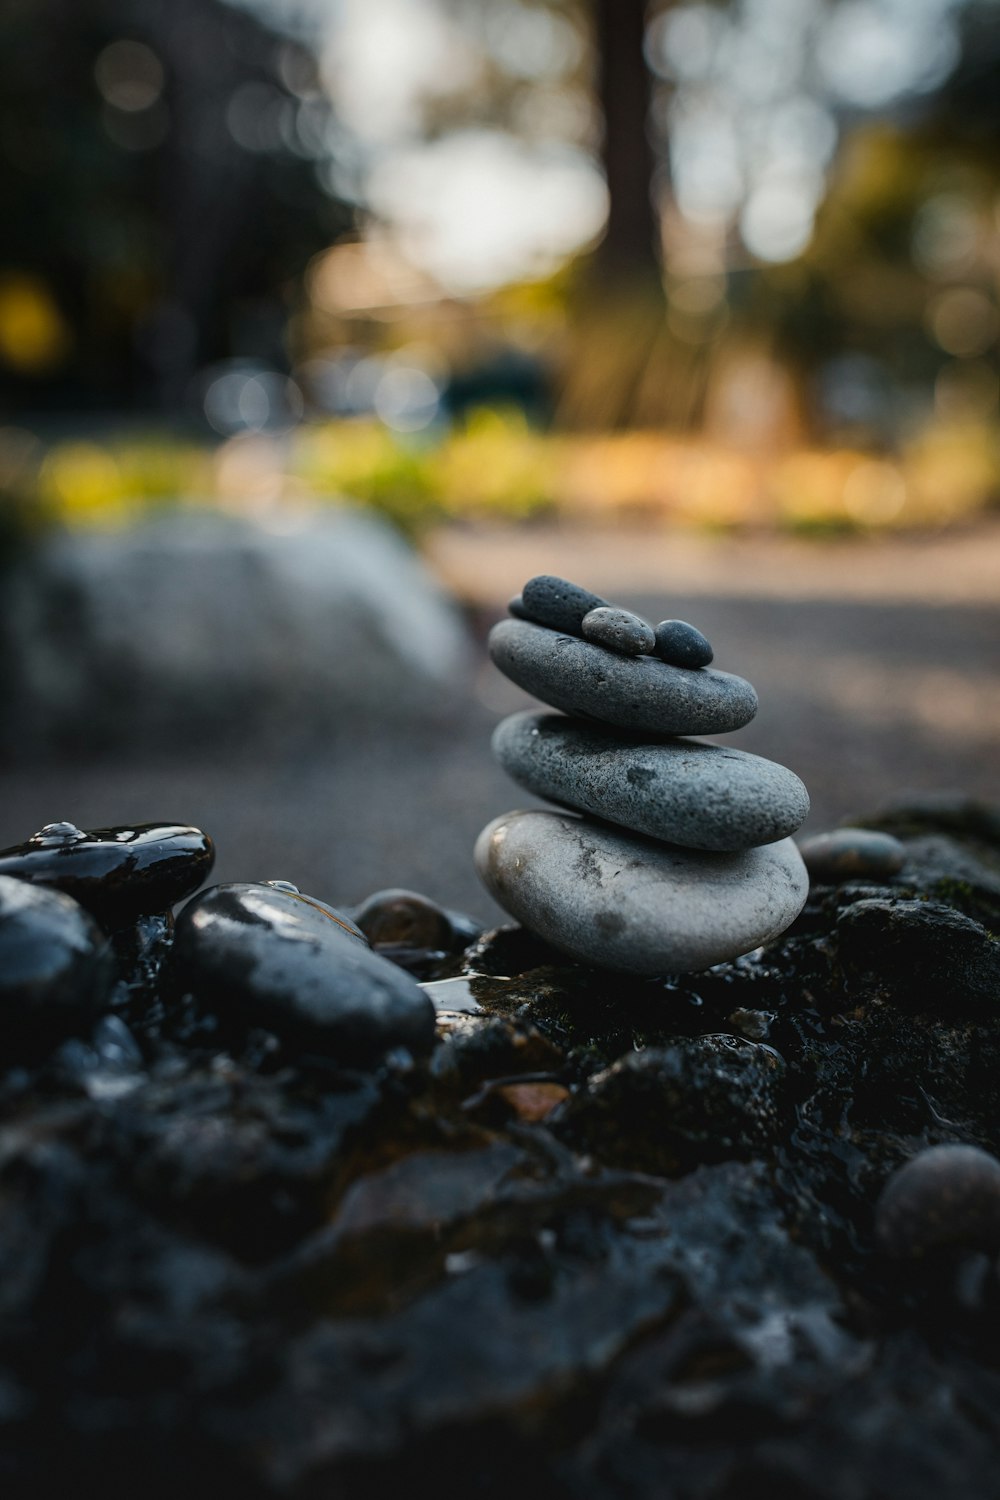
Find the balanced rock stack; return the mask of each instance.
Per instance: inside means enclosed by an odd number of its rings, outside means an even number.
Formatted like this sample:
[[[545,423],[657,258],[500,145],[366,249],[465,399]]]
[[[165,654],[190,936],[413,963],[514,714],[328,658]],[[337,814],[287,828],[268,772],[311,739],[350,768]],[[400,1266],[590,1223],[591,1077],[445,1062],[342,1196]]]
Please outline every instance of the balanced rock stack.
[[[526,790],[572,811],[529,810],[506,813],[484,828],[476,844],[476,868],[493,897],[524,926],[582,962],[648,977],[698,971],[751,950],[782,932],[800,912],[808,892],[808,875],[791,835],[810,810],[807,789],[789,769],[759,756],[678,736],[723,734],[742,728],[757,712],[757,695],[745,679],[709,668],[713,650],[702,634],[682,621],[665,621],[654,630],[645,621],[560,578],[532,578],[489,637],[491,659],[510,680],[562,713],[522,712],[505,719],[494,732],[493,751],[503,768]]]

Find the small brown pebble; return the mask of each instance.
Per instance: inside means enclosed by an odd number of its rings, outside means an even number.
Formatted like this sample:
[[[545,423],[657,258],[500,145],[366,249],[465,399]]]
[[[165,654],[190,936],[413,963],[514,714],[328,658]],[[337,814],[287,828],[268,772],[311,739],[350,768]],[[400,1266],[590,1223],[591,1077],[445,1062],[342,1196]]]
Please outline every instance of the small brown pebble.
[[[432,901],[418,893],[403,889],[391,888],[372,893],[353,913],[354,920],[374,949],[397,948],[411,950],[447,951],[452,939],[452,927],[446,913]]]
[[[504,1085],[496,1090],[497,1095],[507,1103],[518,1118],[527,1123],[536,1123],[545,1119],[569,1097],[569,1091],[564,1086],[548,1082],[527,1082]]]
[[[892,1174],[882,1191],[875,1208],[875,1235],[881,1251],[896,1258],[917,1256],[947,1245],[964,1245],[994,1250],[1000,1248],[1000,1161],[979,1147],[956,1144],[926,1148]]]

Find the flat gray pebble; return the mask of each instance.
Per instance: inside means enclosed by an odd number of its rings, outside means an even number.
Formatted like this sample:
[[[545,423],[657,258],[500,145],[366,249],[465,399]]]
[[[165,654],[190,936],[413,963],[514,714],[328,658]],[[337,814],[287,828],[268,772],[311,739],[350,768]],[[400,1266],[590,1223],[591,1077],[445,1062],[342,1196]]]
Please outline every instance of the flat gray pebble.
[[[800,844],[800,852],[814,883],[833,885],[856,879],[880,880],[898,873],[906,862],[907,852],[905,846],[892,835],[862,828],[842,828],[811,837]]]
[[[784,931],[805,904],[809,879],[793,841],[788,839],[741,853],[712,853],[668,847],[571,814],[533,810],[509,812],[494,820],[480,834],[475,851],[476,869],[490,893],[517,921],[577,960],[616,971],[649,976],[699,971],[749,951]]]
[[[678,620],[666,620],[657,625],[654,633],[656,654],[666,663],[689,669],[697,669],[710,665],[714,656],[713,648],[705,636],[693,626],[686,622]]]
[[[805,786],[793,772],[770,760],[731,748],[683,740],[654,743],[560,715],[526,711],[503,720],[493,734],[492,751],[504,770],[532,794],[573,807],[654,838],[695,849],[734,851],[773,842],[794,832],[809,813],[809,798]]]
[[[651,653],[655,645],[655,638],[651,625],[630,611],[613,607],[603,606],[590,611],[582,621],[582,633],[585,639],[623,655],[632,656]]]
[[[488,642],[492,661],[511,680],[546,703],[569,714],[583,715],[618,727],[656,736],[731,733],[752,720],[757,710],[757,697],[751,684],[740,677],[710,669],[694,672],[670,666],[650,656],[622,657],[570,635],[554,632],[526,622],[505,619],[492,628]]]
[[[584,617],[595,608],[606,607],[606,601],[587,590],[555,575],[537,575],[524,584],[521,596],[522,607],[528,618],[553,630],[564,631],[580,636]]]

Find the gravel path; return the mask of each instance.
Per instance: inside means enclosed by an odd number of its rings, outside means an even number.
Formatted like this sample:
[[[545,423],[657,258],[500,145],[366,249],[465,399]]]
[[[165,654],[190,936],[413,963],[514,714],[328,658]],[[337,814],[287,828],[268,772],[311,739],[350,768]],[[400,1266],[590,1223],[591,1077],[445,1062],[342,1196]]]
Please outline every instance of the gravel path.
[[[461,580],[479,640],[511,592],[532,572],[559,570],[656,621],[666,614],[693,620],[715,644],[717,666],[750,677],[760,694],[760,715],[732,742],[790,765],[805,781],[814,801],[808,828],[822,828],[905,791],[954,791],[1000,799],[1000,526],[929,544],[811,546],[755,543],[750,547],[603,533],[449,532],[431,540],[430,554],[444,577]],[[348,725],[322,745],[291,732],[278,746],[190,747],[174,755],[8,767],[0,771],[0,846],[19,841],[44,822],[67,818],[85,827],[162,818],[196,822],[216,838],[220,879],[286,879],[325,899],[348,905],[380,886],[406,885],[489,918],[496,910],[477,885],[470,858],[476,833],[492,815],[532,801],[510,784],[489,758],[489,735],[497,717],[531,701],[493,670],[484,657],[462,719],[425,727]]]

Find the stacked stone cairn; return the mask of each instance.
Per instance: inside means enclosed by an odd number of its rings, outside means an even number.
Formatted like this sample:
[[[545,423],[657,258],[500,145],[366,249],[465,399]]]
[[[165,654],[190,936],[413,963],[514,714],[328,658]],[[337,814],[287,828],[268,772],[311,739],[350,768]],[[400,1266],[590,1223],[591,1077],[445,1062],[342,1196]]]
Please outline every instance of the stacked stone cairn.
[[[503,720],[493,735],[493,752],[504,769],[526,790],[567,810],[532,809],[506,813],[488,825],[477,840],[475,859],[480,878],[500,905],[524,926],[580,962],[647,977],[699,971],[748,952],[785,931],[804,905],[810,880],[791,835],[809,813],[808,792],[793,771],[762,757],[685,736],[726,734],[745,726],[757,712],[757,696],[747,680],[711,668],[713,649],[700,631],[680,620],[663,621],[655,630],[641,618],[555,576],[533,577],[490,635],[492,661],[513,682],[561,713],[523,711]]]

